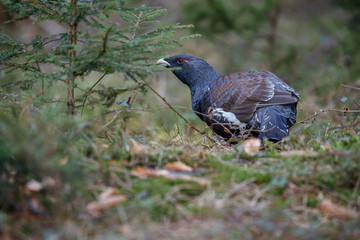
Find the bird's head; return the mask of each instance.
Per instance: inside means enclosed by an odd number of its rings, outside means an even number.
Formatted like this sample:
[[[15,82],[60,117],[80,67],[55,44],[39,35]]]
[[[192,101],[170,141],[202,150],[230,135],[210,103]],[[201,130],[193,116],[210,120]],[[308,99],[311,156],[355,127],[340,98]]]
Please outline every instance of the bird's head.
[[[176,75],[179,80],[190,87],[196,85],[201,84],[205,84],[217,78],[221,75],[214,70],[206,61],[202,59],[189,54],[181,54],[166,58],[158,59],[157,64],[164,64],[166,68],[171,68],[171,71]]]

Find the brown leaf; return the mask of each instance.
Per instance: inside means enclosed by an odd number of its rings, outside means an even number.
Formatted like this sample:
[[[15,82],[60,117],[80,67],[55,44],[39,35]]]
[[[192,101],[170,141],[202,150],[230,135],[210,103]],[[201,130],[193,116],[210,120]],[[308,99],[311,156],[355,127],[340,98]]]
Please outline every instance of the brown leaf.
[[[56,186],[56,180],[54,178],[47,176],[42,180],[42,183],[43,187],[48,187],[48,188]]]
[[[115,195],[119,192],[118,189],[110,187],[107,188],[99,195],[99,199],[102,200],[103,200],[111,196]]]
[[[353,210],[340,205],[332,202],[332,201],[328,199],[325,199],[320,202],[319,207],[321,212],[335,218],[340,219],[352,219],[357,217],[360,215],[355,211]]]
[[[109,149],[110,145],[108,144],[101,144],[101,146],[105,149]]]
[[[155,171],[157,176],[161,176],[167,179],[177,179],[190,181],[194,181],[201,185],[206,185],[210,184],[210,180],[209,180],[205,178],[197,177],[181,173],[177,173],[171,172],[167,170],[163,169],[164,170],[157,170]]]
[[[187,154],[183,154],[178,156],[181,161],[184,162],[189,162],[190,160],[189,156]]]
[[[244,148],[244,152],[249,155],[252,156],[256,154],[259,150],[261,146],[261,140],[257,138],[250,138],[246,140],[242,143],[242,145]]]
[[[91,215],[95,217],[98,217],[101,213],[103,211],[109,208],[117,205],[125,201],[127,201],[127,197],[123,195],[112,195],[114,196],[110,196],[104,199],[100,199],[97,201],[92,202],[87,205],[87,212]]]
[[[68,157],[66,156],[64,157],[59,160],[59,164],[62,165],[63,165],[67,164],[68,160]]]
[[[165,168],[172,171],[177,171],[192,172],[193,170],[193,168],[183,163],[183,162],[178,161],[176,162],[170,162],[166,163]]]
[[[127,197],[123,195],[119,194],[119,193],[118,189],[110,187],[108,187],[100,194],[98,200],[90,203],[87,206],[87,212],[91,215],[95,217],[99,216],[101,212],[109,208],[117,205],[127,200]]]
[[[210,180],[204,178],[192,176],[185,173],[182,173],[172,172],[166,169],[154,170],[139,166],[131,171],[131,174],[140,178],[152,177],[161,176],[167,179],[178,179],[190,181],[194,181],[201,185],[206,185],[210,184]]]
[[[149,151],[150,147],[137,142],[135,140],[131,139],[130,140],[132,144],[132,147],[130,151],[130,154],[133,155],[138,155],[145,154]]]
[[[140,166],[136,168],[132,170],[131,169],[131,174],[134,176],[136,176],[140,178],[145,178],[149,176],[154,176],[156,175],[154,171],[155,170],[152,170],[142,166]]]

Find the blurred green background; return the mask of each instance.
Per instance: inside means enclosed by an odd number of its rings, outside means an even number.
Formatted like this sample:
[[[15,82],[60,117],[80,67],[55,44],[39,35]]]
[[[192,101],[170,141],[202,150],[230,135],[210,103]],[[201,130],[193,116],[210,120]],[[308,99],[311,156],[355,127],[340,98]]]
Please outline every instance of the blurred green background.
[[[181,53],[189,53],[203,58],[211,64],[219,73],[229,73],[237,71],[260,70],[267,70],[273,72],[297,90],[303,98],[299,106],[300,112],[300,118],[306,116],[305,112],[312,113],[320,108],[329,108],[341,106],[340,98],[344,96],[351,97],[358,93],[340,85],[344,84],[358,86],[360,82],[360,29],[360,7],[358,1],[318,0],[313,1],[269,0],[239,1],[235,2],[230,0],[168,1],[132,1],[134,6],[142,4],[150,6],[161,6],[169,11],[159,19],[164,25],[178,22],[186,24],[194,24],[193,33],[200,33],[202,37],[182,42],[182,46],[165,50],[164,55],[173,55]],[[14,37],[28,42],[38,34],[51,34],[64,31],[65,27],[50,21],[44,22],[33,26],[31,18],[19,22],[8,24],[1,24],[1,29],[6,33]],[[170,73],[158,73],[152,81],[155,87],[170,103],[190,108],[190,98],[189,91]],[[144,108],[151,109],[164,106],[161,101],[151,94],[138,96],[136,102]],[[108,75],[101,84],[108,86],[121,87],[129,87],[131,83],[123,81],[121,75]],[[174,119],[167,111],[164,115],[161,110],[156,110],[156,117],[168,127]],[[81,83],[81,87],[89,87],[98,79],[98,75],[94,72]],[[48,95],[58,97],[60,91],[55,89],[66,87],[60,84],[48,91]],[[191,118],[196,119],[190,110],[179,109],[182,113]],[[2,13],[2,22],[12,17]],[[32,92],[39,92],[39,86],[34,86]],[[176,34],[180,36],[186,33],[180,31]],[[144,113],[144,118],[148,120],[149,116]],[[2,79],[3,85],[7,82]]]

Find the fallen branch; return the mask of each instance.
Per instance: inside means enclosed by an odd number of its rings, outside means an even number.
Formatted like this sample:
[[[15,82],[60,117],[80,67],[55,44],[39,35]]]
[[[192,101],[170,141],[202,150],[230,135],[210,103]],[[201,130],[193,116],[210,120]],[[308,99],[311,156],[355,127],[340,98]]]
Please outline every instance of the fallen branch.
[[[360,88],[348,85],[342,84],[340,85],[343,87],[350,88],[351,89],[360,91]]]
[[[350,110],[334,109],[320,109],[320,111],[316,113],[316,112],[312,115],[304,119],[299,122],[295,123],[294,126],[299,124],[304,123],[314,118],[323,113],[328,112],[333,112],[350,113],[360,113],[360,110]]]

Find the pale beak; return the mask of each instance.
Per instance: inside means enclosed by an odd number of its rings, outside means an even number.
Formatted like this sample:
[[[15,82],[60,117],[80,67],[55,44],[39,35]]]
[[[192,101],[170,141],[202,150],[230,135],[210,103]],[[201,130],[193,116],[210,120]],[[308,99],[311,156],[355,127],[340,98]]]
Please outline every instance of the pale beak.
[[[170,65],[166,60],[165,62],[164,58],[162,58],[157,61],[158,66],[160,64],[165,64],[165,66],[170,66]]]

